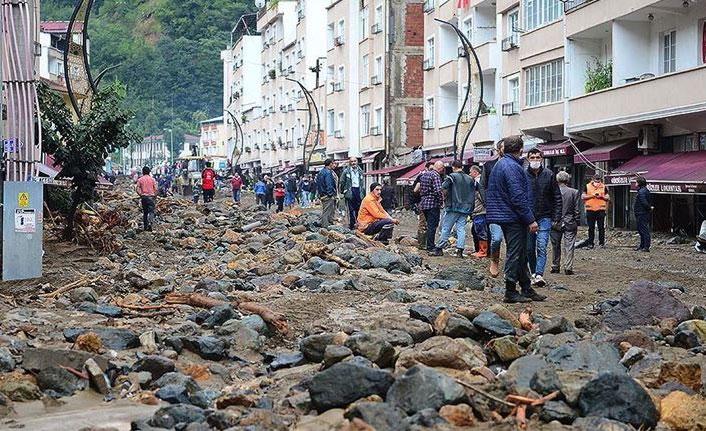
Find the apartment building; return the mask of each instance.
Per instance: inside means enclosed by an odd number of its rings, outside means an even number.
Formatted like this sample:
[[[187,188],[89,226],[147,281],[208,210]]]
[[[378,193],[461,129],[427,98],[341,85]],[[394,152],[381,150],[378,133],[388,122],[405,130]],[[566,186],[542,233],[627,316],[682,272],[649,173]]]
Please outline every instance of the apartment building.
[[[170,143],[169,138],[162,135],[151,135],[143,138],[141,142],[130,144],[129,151],[130,168],[135,167],[140,168],[144,166],[155,166],[164,164],[170,162]]]
[[[389,0],[352,1],[281,0],[273,4],[266,3],[256,14],[242,17],[234,28],[232,44],[220,54],[224,64],[224,109],[230,111],[241,122],[244,138],[244,151],[239,161],[242,168],[258,173],[278,174],[295,169],[311,157],[312,168],[317,169],[326,157],[335,158],[345,164],[350,156],[360,157],[368,169],[380,164],[385,157],[404,157],[415,146],[421,145],[421,56],[423,27],[420,2],[408,2],[398,5]],[[311,109],[300,83],[310,93],[318,111]],[[226,124],[230,139],[236,139],[235,130],[226,114]],[[320,127],[317,131],[317,112]]]
[[[427,157],[448,155],[452,151],[454,126],[464,100],[467,75],[466,60],[457,51],[458,38],[450,28],[434,21],[434,17],[455,23],[472,42],[482,67],[472,67],[470,108],[478,107],[480,74],[483,78],[482,114],[469,140],[476,149],[475,160],[481,162],[488,153],[483,146],[504,136],[523,133],[528,147],[537,146],[544,151],[548,167],[572,172],[575,185],[580,187],[596,171],[604,173],[615,197],[609,218],[612,226],[629,227],[635,186],[627,173],[643,173],[656,196],[655,228],[665,230],[679,228],[693,233],[706,212],[706,173],[706,163],[706,88],[706,2],[699,0],[534,0],[460,1],[427,0],[425,4],[424,117],[424,147]],[[678,175],[666,171],[666,164],[679,166]],[[464,112],[459,134],[470,115]]]

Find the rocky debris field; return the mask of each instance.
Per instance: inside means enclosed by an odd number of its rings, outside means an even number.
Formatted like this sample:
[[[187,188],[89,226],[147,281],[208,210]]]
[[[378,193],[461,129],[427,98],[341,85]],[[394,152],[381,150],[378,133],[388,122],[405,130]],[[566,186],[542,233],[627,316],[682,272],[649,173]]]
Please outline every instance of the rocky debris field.
[[[275,215],[222,201],[203,206],[176,199],[161,200],[155,233],[140,232],[135,200],[117,191],[82,216],[83,239],[94,238],[90,246],[47,245],[47,275],[38,283],[5,284],[0,291],[0,429],[83,430],[381,431],[519,429],[601,431],[652,429],[706,431],[706,308],[685,301],[680,284],[641,280],[625,286],[620,294],[575,310],[542,311],[494,303],[498,282],[489,280],[466,261],[445,260],[441,268],[431,265],[405,238],[388,247],[339,226],[319,229],[316,212],[292,212]]]

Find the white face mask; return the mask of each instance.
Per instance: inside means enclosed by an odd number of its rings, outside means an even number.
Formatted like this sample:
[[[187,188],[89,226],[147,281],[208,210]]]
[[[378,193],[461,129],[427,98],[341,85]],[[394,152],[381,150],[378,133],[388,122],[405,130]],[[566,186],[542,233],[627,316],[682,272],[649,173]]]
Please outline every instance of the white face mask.
[[[530,166],[531,168],[536,170],[540,168],[541,166],[541,161],[530,161]]]

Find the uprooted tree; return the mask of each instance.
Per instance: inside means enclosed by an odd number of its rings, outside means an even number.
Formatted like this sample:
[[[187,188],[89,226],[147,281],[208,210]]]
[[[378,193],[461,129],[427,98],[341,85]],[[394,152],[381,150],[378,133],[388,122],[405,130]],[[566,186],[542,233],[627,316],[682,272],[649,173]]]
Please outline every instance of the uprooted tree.
[[[94,198],[96,184],[102,174],[105,159],[115,150],[127,147],[131,141],[139,139],[137,133],[132,130],[129,123],[134,114],[124,107],[125,91],[123,86],[116,82],[99,90],[91,102],[91,109],[75,124],[72,115],[61,97],[43,84],[39,86],[38,91],[41,113],[43,151],[53,155],[57,164],[61,165],[60,178],[72,178],[71,206],[67,216],[64,234],[66,239],[74,239],[74,222],[77,209],[84,203],[91,202]]]

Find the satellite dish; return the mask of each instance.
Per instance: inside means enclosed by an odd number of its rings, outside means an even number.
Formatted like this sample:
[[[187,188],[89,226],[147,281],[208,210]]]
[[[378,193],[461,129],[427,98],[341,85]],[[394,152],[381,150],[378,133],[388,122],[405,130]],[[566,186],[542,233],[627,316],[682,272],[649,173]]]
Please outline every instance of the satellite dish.
[[[255,0],[255,3],[256,7],[261,8],[265,6],[266,0]]]

